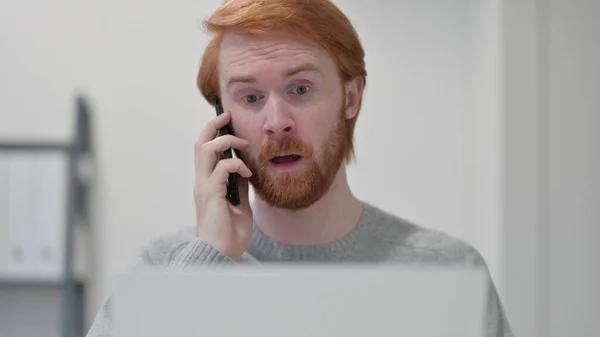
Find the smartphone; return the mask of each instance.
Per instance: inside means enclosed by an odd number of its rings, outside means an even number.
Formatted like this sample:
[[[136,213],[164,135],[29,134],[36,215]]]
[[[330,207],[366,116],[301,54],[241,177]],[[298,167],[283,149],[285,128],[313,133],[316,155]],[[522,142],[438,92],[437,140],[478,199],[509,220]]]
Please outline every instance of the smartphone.
[[[235,206],[240,204],[240,199],[237,180],[238,178],[237,173],[230,173],[227,182],[227,197],[230,203]],[[231,123],[229,123],[223,127],[219,131],[219,136],[228,135],[226,134],[234,135],[233,129]],[[215,107],[217,116],[221,115],[224,111],[220,98],[217,95],[215,98]],[[223,154],[223,159],[237,158],[235,152],[232,148],[228,148]]]

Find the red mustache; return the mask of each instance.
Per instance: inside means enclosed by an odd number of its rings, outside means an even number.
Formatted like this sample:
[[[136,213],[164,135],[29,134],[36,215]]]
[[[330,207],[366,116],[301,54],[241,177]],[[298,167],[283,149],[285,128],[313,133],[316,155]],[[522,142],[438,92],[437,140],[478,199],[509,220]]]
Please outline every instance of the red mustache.
[[[269,140],[262,148],[259,155],[259,160],[261,163],[265,163],[275,157],[279,156],[292,155],[292,154],[301,156],[308,157],[312,156],[312,151],[311,147],[300,140],[296,138],[290,137],[285,138],[277,141],[273,140]]]

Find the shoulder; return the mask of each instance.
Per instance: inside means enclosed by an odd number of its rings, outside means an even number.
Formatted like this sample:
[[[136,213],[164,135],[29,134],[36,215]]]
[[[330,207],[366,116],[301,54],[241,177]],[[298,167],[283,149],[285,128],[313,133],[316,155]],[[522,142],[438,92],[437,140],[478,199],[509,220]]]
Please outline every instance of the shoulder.
[[[374,206],[368,205],[369,212],[375,213],[378,220],[374,223],[376,240],[384,243],[388,248],[386,252],[389,258],[393,260],[398,259],[410,262],[427,262],[443,264],[476,265],[485,265],[485,261],[479,251],[471,244],[464,240],[439,230],[419,225]]]
[[[137,258],[137,263],[144,265],[164,265],[169,263],[175,255],[181,251],[187,245],[195,239],[195,227],[190,226],[188,227],[184,227],[177,230],[160,235],[154,238],[142,247]]]
[[[486,336],[503,337],[513,337],[512,332],[504,311],[503,306],[484,259],[478,250],[464,240],[448,234],[442,231],[418,225],[370,205],[367,207],[368,227],[372,227],[370,241],[377,242],[370,247],[381,247],[378,258],[390,262],[400,262],[412,264],[424,264],[472,266],[485,270],[489,281],[488,294],[488,301],[486,319]]]
[[[142,248],[134,259],[132,269],[147,266],[166,265],[172,257],[180,251],[190,242],[194,239],[195,227],[188,227],[159,236],[151,240],[145,245]],[[103,305],[97,313],[85,337],[109,337],[113,336],[112,306],[112,296],[108,296],[104,301]]]
[[[429,250],[435,253],[440,263],[449,264],[482,265],[486,265],[484,259],[478,250],[471,244],[462,239],[453,236],[441,231],[423,227],[414,224],[415,230],[412,235],[408,236],[405,241],[406,245],[417,250]]]

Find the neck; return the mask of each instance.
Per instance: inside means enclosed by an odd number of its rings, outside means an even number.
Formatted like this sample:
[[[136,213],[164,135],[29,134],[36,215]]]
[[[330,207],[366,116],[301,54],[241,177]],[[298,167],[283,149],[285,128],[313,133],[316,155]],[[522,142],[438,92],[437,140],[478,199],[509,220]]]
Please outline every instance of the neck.
[[[343,165],[338,172],[328,192],[318,201],[306,209],[293,211],[277,208],[269,205],[257,196],[253,208],[253,214],[256,225],[262,232],[273,240],[286,245],[308,246],[328,244],[341,239],[347,235],[356,227],[363,212],[363,203],[352,194],[347,181],[345,168]]]

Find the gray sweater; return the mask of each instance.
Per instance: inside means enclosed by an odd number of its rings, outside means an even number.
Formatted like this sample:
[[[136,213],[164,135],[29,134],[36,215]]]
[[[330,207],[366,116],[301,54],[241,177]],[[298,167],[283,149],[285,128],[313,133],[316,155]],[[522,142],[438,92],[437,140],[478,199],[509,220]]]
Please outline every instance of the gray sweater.
[[[284,245],[270,239],[255,226],[251,244],[240,260],[233,261],[212,247],[195,238],[195,228],[187,228],[173,234],[157,238],[141,251],[140,260],[136,266],[166,266],[186,268],[207,264],[262,263],[287,261],[292,262],[302,261],[323,262],[347,261],[354,262],[395,262],[402,264],[473,265],[483,267],[488,270],[485,262],[479,252],[467,243],[440,232],[418,226],[390,214],[365,202],[365,209],[361,220],[356,229],[343,239],[337,242],[323,246],[311,247],[304,247]],[[513,337],[494,283],[490,281],[487,314],[487,337]],[[113,337],[110,313],[110,297],[99,311],[86,337]]]

